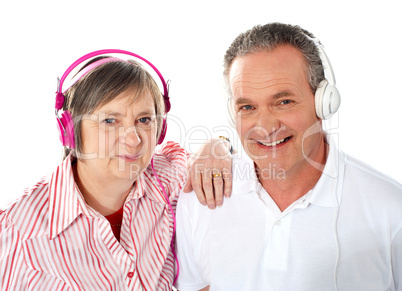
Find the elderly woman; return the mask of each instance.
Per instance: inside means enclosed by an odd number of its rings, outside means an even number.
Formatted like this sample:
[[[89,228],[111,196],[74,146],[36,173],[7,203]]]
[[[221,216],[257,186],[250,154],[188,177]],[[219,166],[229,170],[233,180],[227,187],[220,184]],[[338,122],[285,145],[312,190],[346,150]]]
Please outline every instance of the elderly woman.
[[[63,94],[62,88],[65,77],[79,64],[91,57],[99,55],[104,51],[89,54],[78,60],[65,73],[58,88],[56,110],[65,109],[62,114],[58,113],[58,120],[63,144],[67,146],[65,159],[49,178],[42,180],[29,190],[15,203],[0,213],[0,290],[170,290],[175,276],[175,257],[173,245],[175,226],[174,212],[179,192],[186,180],[188,155],[178,144],[171,142],[165,143],[155,153],[155,146],[163,140],[166,125],[164,117],[170,106],[167,92],[162,96],[154,79],[139,63],[110,57],[97,57],[88,62],[73,81],[73,85]],[[159,75],[166,91],[166,85],[161,75],[154,66],[134,53],[110,50],[131,55],[149,63]],[[212,162],[207,162],[222,170],[222,161]],[[222,184],[221,173],[214,173],[218,184]],[[221,151],[227,151],[227,143],[219,146]],[[230,159],[226,159],[225,166],[230,167]],[[212,178],[203,176],[205,181]]]

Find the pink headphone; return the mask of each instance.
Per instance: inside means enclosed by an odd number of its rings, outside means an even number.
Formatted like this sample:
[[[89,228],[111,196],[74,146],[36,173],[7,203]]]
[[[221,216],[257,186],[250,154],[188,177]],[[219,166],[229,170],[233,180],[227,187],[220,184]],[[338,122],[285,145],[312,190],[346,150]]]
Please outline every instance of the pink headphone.
[[[59,117],[59,112],[63,107],[65,100],[65,96],[63,95],[68,88],[63,91],[62,88],[64,82],[66,78],[72,71],[74,69],[82,63],[87,60],[94,57],[105,54],[123,54],[132,56],[141,60],[148,64],[156,73],[159,77],[163,86],[163,96],[165,107],[165,114],[169,112],[171,107],[168,94],[168,86],[159,70],[150,62],[144,58],[134,53],[128,51],[115,49],[107,49],[103,50],[100,50],[89,53],[76,60],[73,64],[69,66],[62,76],[58,81],[56,96],[55,113],[57,119],[60,139],[63,145],[72,149],[75,148],[74,127],[71,113],[67,110],[62,112]],[[95,68],[105,63],[113,61],[126,61],[118,58],[107,57],[99,60],[89,65],[79,72],[72,82],[69,88],[89,72]],[[166,115],[165,115],[163,120],[162,129],[158,142],[158,145],[162,143],[165,137],[167,128]]]

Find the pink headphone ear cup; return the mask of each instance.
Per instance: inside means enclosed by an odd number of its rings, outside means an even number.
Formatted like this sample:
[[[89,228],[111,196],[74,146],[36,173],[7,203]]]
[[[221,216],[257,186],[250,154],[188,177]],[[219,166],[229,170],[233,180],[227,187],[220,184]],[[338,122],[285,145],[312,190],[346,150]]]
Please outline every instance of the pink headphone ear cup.
[[[61,142],[64,147],[66,144],[65,139],[66,135],[64,133],[64,129],[60,119],[58,117],[57,120],[57,127],[58,129],[60,142]]]
[[[163,120],[162,128],[158,141],[157,145],[162,144],[163,141],[166,135],[167,130],[167,126],[166,115]]]
[[[61,115],[61,116],[58,120],[58,126],[60,138],[61,143],[62,142],[63,146],[66,146],[70,148],[70,149],[74,149],[75,147],[74,126],[73,121],[71,117],[71,115],[69,111],[64,111]]]
[[[163,99],[165,108],[165,115],[163,119],[162,129],[158,140],[157,145],[162,144],[163,141],[166,135],[167,129],[167,122],[166,117],[167,119],[166,113],[168,113],[170,111],[171,107],[170,99],[167,95],[163,95]]]
[[[169,96],[163,96],[164,103],[165,109],[165,113],[168,113],[170,111],[171,107],[170,99]]]

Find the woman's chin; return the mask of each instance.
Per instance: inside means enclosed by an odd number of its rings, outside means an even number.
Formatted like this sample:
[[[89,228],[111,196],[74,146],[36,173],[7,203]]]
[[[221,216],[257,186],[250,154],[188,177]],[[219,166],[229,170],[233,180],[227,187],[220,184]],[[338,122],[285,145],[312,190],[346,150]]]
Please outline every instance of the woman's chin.
[[[118,159],[118,162],[115,171],[115,176],[121,179],[129,180],[133,181],[137,180],[139,176],[145,169],[146,168],[142,166],[142,163],[137,163],[140,161],[131,162],[127,162],[127,160],[123,159]]]

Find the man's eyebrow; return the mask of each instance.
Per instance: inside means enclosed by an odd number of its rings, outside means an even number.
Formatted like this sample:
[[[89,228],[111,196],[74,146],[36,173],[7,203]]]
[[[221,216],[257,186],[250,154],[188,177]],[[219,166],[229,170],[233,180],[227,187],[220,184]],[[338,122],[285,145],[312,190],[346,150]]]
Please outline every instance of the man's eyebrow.
[[[251,101],[250,99],[243,97],[239,98],[238,97],[235,101],[235,104],[239,104],[250,103]]]
[[[273,98],[276,99],[283,97],[292,96],[295,94],[289,91],[282,91],[280,92],[279,92],[273,95]]]
[[[282,97],[293,96],[295,94],[290,91],[282,91],[273,95],[273,99],[278,99]],[[248,103],[252,102],[252,100],[246,97],[241,97],[236,99],[235,104],[241,104]]]

